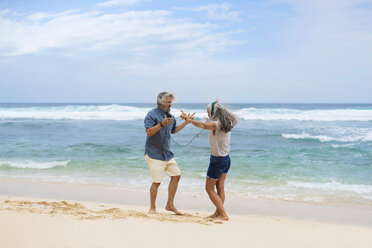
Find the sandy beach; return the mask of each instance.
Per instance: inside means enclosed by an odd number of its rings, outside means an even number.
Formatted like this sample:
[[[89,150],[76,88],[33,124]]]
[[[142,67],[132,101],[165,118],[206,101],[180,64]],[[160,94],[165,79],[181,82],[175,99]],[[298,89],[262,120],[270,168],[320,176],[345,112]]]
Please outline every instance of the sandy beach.
[[[274,201],[267,205],[258,201],[249,201],[250,208],[243,207],[247,204],[240,198],[241,204],[230,210],[230,221],[224,222],[206,218],[213,208],[207,199],[201,199],[202,196],[189,196],[178,193],[177,200],[179,209],[185,213],[182,217],[163,210],[166,192],[160,192],[158,206],[159,214],[148,214],[146,192],[120,191],[95,185],[95,186],[33,182],[17,179],[2,179],[0,181],[1,188],[0,207],[0,221],[1,247],[138,247],[271,247],[369,247],[372,242],[372,225],[370,209],[351,207],[304,205]],[[232,197],[226,201],[228,206],[239,205],[237,199]]]
[[[0,2],[0,70],[0,248],[368,248],[372,248],[372,0],[270,1],[184,1],[118,0],[75,1],[9,0]]]

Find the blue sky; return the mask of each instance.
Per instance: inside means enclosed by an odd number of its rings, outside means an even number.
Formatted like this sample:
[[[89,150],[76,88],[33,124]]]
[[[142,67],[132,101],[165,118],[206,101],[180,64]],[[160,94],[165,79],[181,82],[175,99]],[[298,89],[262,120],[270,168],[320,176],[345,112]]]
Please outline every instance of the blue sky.
[[[178,102],[208,102],[216,98],[226,102],[245,102],[356,103],[372,103],[372,0],[322,0],[212,1],[181,0],[159,1],[152,0],[52,1],[1,0],[0,5],[0,102],[154,102],[158,91],[174,91]]]

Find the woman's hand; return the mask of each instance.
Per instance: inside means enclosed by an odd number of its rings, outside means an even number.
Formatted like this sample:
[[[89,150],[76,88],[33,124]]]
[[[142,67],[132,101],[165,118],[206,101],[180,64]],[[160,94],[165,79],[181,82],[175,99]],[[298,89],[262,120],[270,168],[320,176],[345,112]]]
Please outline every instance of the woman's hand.
[[[181,112],[180,118],[184,120],[188,123],[192,123],[191,122],[194,118],[195,113],[192,114],[192,115],[189,113],[187,114],[182,111],[184,110],[181,110],[182,114]]]

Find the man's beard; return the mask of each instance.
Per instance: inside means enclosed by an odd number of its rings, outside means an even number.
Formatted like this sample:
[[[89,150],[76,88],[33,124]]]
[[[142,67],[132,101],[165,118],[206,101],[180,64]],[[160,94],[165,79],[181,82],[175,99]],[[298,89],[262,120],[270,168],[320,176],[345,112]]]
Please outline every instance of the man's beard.
[[[165,108],[165,112],[170,112],[170,108],[172,107],[169,106]]]

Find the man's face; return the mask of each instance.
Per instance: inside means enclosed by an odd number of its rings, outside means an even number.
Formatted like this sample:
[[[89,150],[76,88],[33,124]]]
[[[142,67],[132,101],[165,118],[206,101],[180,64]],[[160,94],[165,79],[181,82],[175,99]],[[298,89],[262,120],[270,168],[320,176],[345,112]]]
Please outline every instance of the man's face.
[[[168,112],[170,112],[170,109],[172,105],[172,97],[167,97],[167,98],[163,106],[165,111]]]

